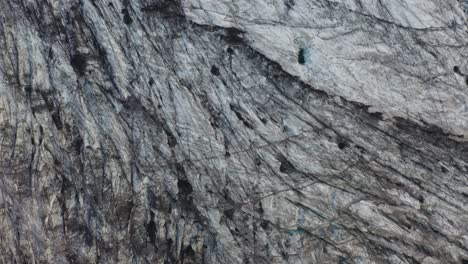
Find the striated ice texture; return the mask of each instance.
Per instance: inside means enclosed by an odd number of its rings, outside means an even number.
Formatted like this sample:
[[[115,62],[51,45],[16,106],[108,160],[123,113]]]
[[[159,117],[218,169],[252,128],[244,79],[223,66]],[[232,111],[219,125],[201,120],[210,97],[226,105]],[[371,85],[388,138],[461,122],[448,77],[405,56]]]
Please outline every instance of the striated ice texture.
[[[448,0],[25,0],[0,0],[0,263],[133,263],[190,264],[203,263],[297,264],[444,263],[468,264],[468,1]]]

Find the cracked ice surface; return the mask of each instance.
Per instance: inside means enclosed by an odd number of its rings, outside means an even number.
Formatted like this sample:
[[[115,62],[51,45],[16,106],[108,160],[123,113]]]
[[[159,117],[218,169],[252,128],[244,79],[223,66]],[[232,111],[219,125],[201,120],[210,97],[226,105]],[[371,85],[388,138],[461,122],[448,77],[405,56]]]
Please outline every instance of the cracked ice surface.
[[[274,1],[258,0],[105,0],[0,0],[0,263],[152,263],[175,264],[201,263],[310,264],[438,263],[467,264],[468,258],[468,142],[458,135],[467,133],[466,41],[466,1],[357,0],[353,1],[299,0]]]
[[[315,1],[289,0],[260,1],[240,0],[185,0],[184,7],[186,14],[190,20],[202,24],[237,28],[245,32],[251,46],[269,58],[279,63],[284,70],[300,78],[314,87],[345,98],[372,106],[372,111],[382,112],[392,116],[400,116],[441,126],[451,133],[468,136],[468,86],[466,79],[468,75],[468,35],[465,13],[454,0],[411,0],[407,1],[395,0],[350,0],[342,1],[320,0]],[[300,49],[306,49],[306,64],[298,64],[297,57]],[[459,66],[463,75],[454,73],[454,66]]]

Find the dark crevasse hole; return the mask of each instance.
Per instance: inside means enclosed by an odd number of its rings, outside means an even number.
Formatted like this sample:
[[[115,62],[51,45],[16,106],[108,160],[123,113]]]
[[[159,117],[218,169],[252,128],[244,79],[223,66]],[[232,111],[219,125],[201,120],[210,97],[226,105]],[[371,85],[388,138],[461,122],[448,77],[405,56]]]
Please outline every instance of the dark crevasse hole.
[[[234,111],[236,115],[236,116],[239,120],[244,121],[244,119],[242,115],[243,114],[238,113],[240,112]]]
[[[175,256],[169,255],[164,262],[164,264],[176,264],[177,262],[176,258],[174,257]]]
[[[242,35],[244,32],[236,28],[226,28],[225,31],[226,32],[225,39],[228,42],[234,44],[242,43],[243,41]]]
[[[404,222],[402,224],[404,225],[406,229],[411,230],[414,228],[411,226],[412,225]]]
[[[419,196],[418,200],[421,204],[424,203],[424,197],[423,196]]]
[[[166,140],[168,140],[168,144],[171,148],[176,146],[177,145],[177,141],[174,135],[170,130],[167,130],[165,131],[168,139]]]
[[[298,53],[298,57],[297,59],[299,64],[303,64],[301,65],[305,64],[305,50],[302,48],[301,48]]]
[[[347,264],[350,263],[346,260],[348,259],[342,256],[340,256],[338,263],[339,264]]]
[[[462,259],[461,262],[463,264],[468,264],[468,259]]]
[[[77,224],[76,227],[77,230],[73,230],[75,231],[82,234],[86,245],[89,246],[91,246],[93,242],[94,238],[94,236],[92,232],[88,226],[84,224]]]
[[[454,66],[453,71],[456,73],[461,74],[460,70],[458,66]]]
[[[77,154],[80,154],[82,150],[83,145],[84,143],[82,138],[78,134],[78,137],[74,140],[72,144],[73,148]]]
[[[234,50],[230,47],[228,47],[226,51],[230,54],[233,54],[234,52]]]
[[[338,144],[339,149],[341,149],[341,150],[345,148],[349,147],[349,143],[348,143],[345,141],[342,141],[338,142]]]
[[[214,76],[219,76],[220,74],[219,68],[217,68],[217,67],[213,65],[211,68],[211,74],[216,75]]]
[[[228,209],[223,212],[223,213],[228,219],[233,220],[235,210],[234,212],[234,209]]]
[[[107,54],[106,50],[101,46],[98,46],[97,48],[98,56],[99,60],[105,64],[106,64],[108,60],[107,57],[108,57]]]
[[[175,167],[177,174],[182,176],[186,174],[184,167],[181,163],[177,163],[176,165],[175,163]]]
[[[133,20],[130,16],[129,14],[125,14],[124,17],[124,23],[128,25],[132,23],[133,21]]]
[[[154,245],[156,242],[156,224],[154,220],[155,216],[155,215],[151,210],[150,215],[150,220],[146,227],[148,236],[150,240],[150,242]]]
[[[61,119],[60,112],[59,110],[54,110],[56,111],[53,111],[51,115],[52,119],[52,121],[53,121],[55,125],[58,130],[61,130],[63,127]]]
[[[82,54],[77,53],[72,57],[70,62],[75,71],[80,75],[84,75],[85,71],[86,73],[87,60],[86,56]]]
[[[244,125],[245,126],[250,129],[253,130],[254,128],[248,121],[244,120],[242,121]]]
[[[179,194],[184,196],[188,196],[189,195],[193,192],[192,185],[186,180],[178,180],[177,185],[177,186],[179,190]]]
[[[162,13],[168,15],[172,15],[176,14],[177,15],[181,15],[181,8],[180,1],[168,0],[158,0],[156,1],[152,1],[153,3],[145,5],[145,6],[141,8],[142,11],[147,13],[150,12],[157,12]]]
[[[256,158],[255,161],[255,165],[260,166],[262,163],[260,158]]]
[[[281,161],[280,169],[279,167],[280,172],[285,173],[291,173],[295,171],[296,170],[295,167],[287,160],[285,159]]]
[[[189,245],[184,249],[183,249],[181,253],[182,257],[182,263],[192,263],[190,262],[186,262],[187,259],[194,259],[195,257],[195,252],[192,247],[193,246]]]
[[[448,171],[448,169],[446,167],[442,166],[441,165],[441,170],[443,173],[447,173]]]
[[[285,4],[288,10],[295,6],[294,0],[285,0]]]
[[[153,78],[151,76],[148,82],[149,85],[151,86],[155,83]]]
[[[125,109],[134,110],[142,109],[141,108],[141,104],[139,99],[133,95],[130,95],[126,100],[122,100],[121,102]]]
[[[72,252],[67,253],[69,254],[65,254],[65,256],[66,260],[70,263],[79,263],[80,258],[79,258],[77,254]]]
[[[261,202],[259,202],[259,205],[257,209],[255,210],[261,215],[265,214],[264,213],[264,211],[263,206]]]
[[[168,251],[168,253],[171,249],[173,245],[173,240],[170,238],[169,237],[166,241],[166,247]]]
[[[48,54],[49,61],[50,60],[54,58],[54,53],[52,48],[50,48]]]
[[[374,117],[380,120],[383,120],[383,113],[379,112],[369,112],[369,114],[373,117]]]
[[[238,119],[243,122],[243,123],[246,127],[250,129],[254,129],[254,128],[250,123],[249,121],[245,119],[239,111],[239,107],[235,105],[231,104],[230,103],[230,108],[235,114]]]
[[[29,95],[31,95],[32,91],[32,87],[29,85],[28,85],[24,87],[24,91]]]
[[[125,24],[129,25],[130,24],[134,21],[133,20],[129,14],[128,10],[129,9],[125,8],[123,10],[122,8],[122,13],[124,16],[123,20]]]

